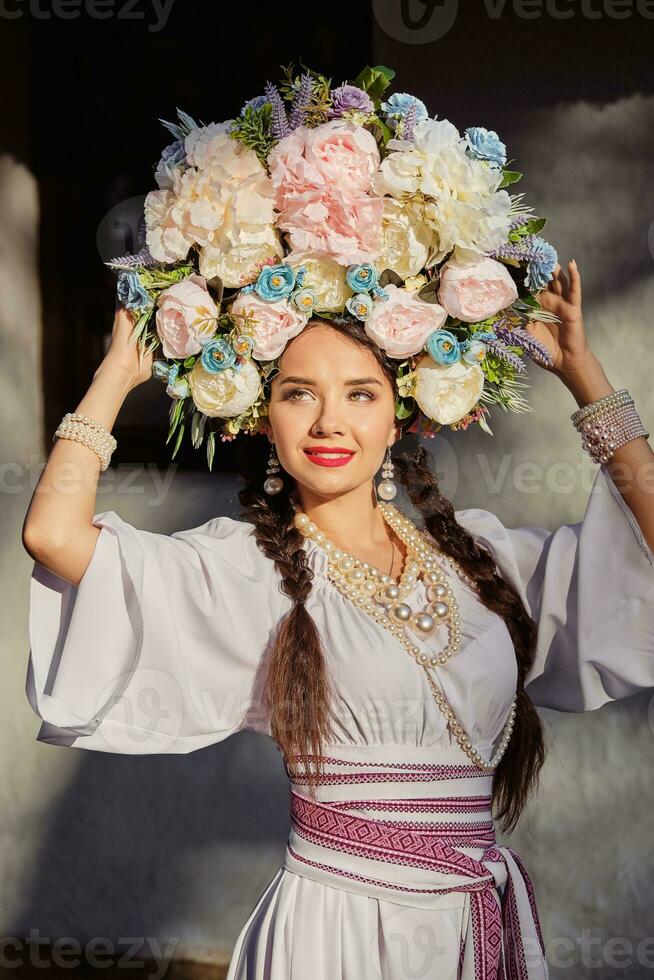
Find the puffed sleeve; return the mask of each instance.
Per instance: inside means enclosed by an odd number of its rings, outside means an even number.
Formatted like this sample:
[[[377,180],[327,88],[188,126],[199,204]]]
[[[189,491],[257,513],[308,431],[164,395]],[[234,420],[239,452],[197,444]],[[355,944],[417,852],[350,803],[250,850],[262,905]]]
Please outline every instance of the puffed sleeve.
[[[518,591],[530,614],[537,624],[537,647],[534,662],[526,677],[525,689],[535,704],[564,711],[587,711],[654,686],[654,555],[642,533],[636,518],[622,497],[605,465],[599,466],[582,521],[550,531],[536,527],[506,528],[494,514],[476,507],[455,512],[457,518],[493,556],[499,568]]]
[[[30,652],[25,691],[42,723],[36,739],[48,743],[124,754],[186,753],[220,741],[241,728],[261,725],[262,667],[278,621],[290,602],[277,586],[281,580],[272,561],[261,552],[253,535],[253,525],[221,515],[196,528],[167,535],[136,529],[111,510],[94,516],[93,524],[101,529],[91,560],[77,587],[35,562],[31,576],[29,619]]]

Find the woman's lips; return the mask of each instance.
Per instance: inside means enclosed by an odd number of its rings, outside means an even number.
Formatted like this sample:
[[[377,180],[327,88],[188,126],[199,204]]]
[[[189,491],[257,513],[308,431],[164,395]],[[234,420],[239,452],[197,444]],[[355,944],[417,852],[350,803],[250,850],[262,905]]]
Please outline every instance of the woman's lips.
[[[344,466],[354,455],[354,453],[326,453],[304,450],[305,454],[309,460],[317,465],[330,467],[339,466]]]

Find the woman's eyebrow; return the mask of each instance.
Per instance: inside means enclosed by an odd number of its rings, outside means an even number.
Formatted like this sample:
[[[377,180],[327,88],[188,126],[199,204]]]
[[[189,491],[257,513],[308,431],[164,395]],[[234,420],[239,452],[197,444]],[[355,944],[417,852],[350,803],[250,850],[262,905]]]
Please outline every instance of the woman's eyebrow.
[[[289,384],[301,384],[314,386],[318,383],[312,379],[295,376],[290,376],[281,381],[280,380],[280,385]],[[345,385],[378,384],[382,384],[377,378],[369,377],[364,377],[362,378],[351,379],[345,382]]]

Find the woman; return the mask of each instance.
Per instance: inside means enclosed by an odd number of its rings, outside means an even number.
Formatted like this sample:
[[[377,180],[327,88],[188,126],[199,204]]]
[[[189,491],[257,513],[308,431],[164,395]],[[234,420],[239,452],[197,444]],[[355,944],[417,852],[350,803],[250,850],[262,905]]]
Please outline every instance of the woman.
[[[134,529],[112,511],[95,514],[99,457],[85,445],[60,438],[50,453],[26,517],[23,542],[33,559],[29,698],[44,721],[38,738],[49,743],[123,753],[190,752],[247,727],[270,734],[281,749],[291,781],[291,829],[284,863],[260,897],[236,944],[227,978],[401,977],[420,956],[422,975],[438,977],[548,977],[532,884],[518,855],[495,843],[494,819],[514,828],[545,759],[541,723],[534,704],[582,712],[654,684],[651,642],[654,613],[654,512],[639,475],[652,463],[652,451],[642,435],[622,444],[599,472],[583,523],[557,529],[507,528],[488,510],[453,511],[420,452],[395,460],[409,497],[424,519],[428,535],[417,533],[400,511],[378,501],[373,480],[387,450],[401,434],[394,416],[394,368],[356,322],[316,320],[287,344],[271,388],[268,433],[284,475],[282,485],[252,477],[240,494],[247,522],[223,516],[170,536]],[[568,280],[561,267],[539,299],[561,322],[529,327],[552,355],[552,369],[583,407],[614,391],[585,337],[579,271],[571,261]],[[131,316],[119,307],[110,348],[77,410],[110,431],[127,392],[150,377],[151,363],[130,345]],[[365,587],[372,570],[387,574],[388,602],[378,607]],[[450,610],[446,631],[427,628],[439,602]],[[611,477],[617,465],[636,476],[621,491]],[[408,641],[403,623],[406,609],[421,622]],[[405,611],[389,617],[399,598]],[[70,471],[81,477],[71,490]]]

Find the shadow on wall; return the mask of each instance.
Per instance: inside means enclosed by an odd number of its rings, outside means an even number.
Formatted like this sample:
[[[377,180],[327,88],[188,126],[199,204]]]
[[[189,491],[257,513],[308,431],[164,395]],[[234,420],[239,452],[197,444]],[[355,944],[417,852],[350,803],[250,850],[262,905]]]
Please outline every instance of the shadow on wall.
[[[63,789],[47,801],[29,874],[21,889],[21,904],[4,928],[6,936],[27,937],[35,931],[44,943],[75,936],[84,954],[99,937],[105,937],[110,949],[126,957],[124,965],[129,970],[128,952],[158,961],[185,958],[218,964],[227,962],[237,936],[257,898],[280,865],[289,828],[287,779],[277,747],[268,737],[249,731],[235,734],[223,743],[182,756],[125,756],[44,746],[54,770],[63,752],[74,753],[77,765]]]

